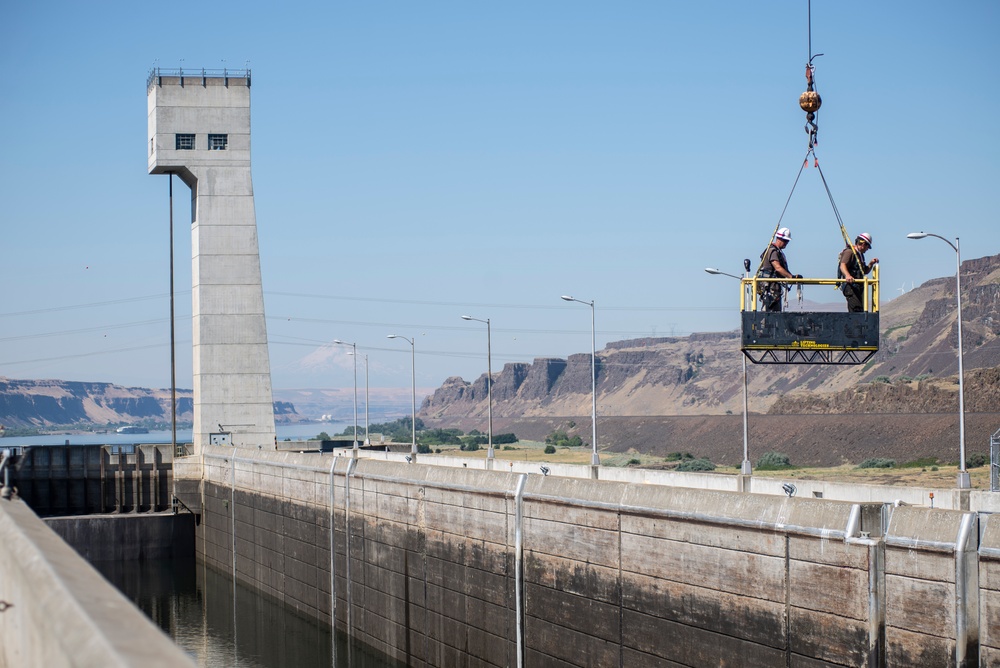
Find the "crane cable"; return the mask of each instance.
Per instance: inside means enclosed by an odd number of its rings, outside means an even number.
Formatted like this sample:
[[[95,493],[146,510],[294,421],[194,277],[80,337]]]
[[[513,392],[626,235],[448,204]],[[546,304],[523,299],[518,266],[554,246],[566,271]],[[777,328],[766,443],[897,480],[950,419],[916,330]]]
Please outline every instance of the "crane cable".
[[[804,169],[808,167],[811,155],[814,167],[819,173],[843,238],[847,248],[850,248],[857,264],[862,267],[861,260],[845,226],[815,152],[815,148],[818,143],[818,119],[817,114],[822,102],[819,94],[815,89],[815,67],[812,60],[825,54],[812,54],[811,35],[811,0],[808,0],[808,24],[807,28],[808,58],[805,70],[807,89],[799,98],[800,107],[806,112],[806,123],[805,130],[809,137],[807,151],[778,220],[770,237],[772,241],[778,231]],[[767,249],[764,250],[757,271],[757,275],[764,267]],[[799,284],[799,302],[802,298],[801,288]]]

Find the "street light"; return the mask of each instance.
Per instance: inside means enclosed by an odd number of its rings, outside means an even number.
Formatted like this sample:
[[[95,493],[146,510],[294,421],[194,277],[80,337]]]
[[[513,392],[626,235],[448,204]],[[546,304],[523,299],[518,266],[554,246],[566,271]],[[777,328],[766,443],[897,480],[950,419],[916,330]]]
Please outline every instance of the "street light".
[[[366,445],[371,445],[370,438],[369,415],[369,376],[368,355],[364,353],[363,357],[365,366],[365,436],[364,441]],[[357,352],[352,352],[351,355],[357,355]]]
[[[415,423],[416,419],[415,400],[416,393],[415,388],[415,339],[411,339],[404,336],[391,334],[386,337],[392,339],[398,338],[408,342],[411,346],[411,387],[412,391],[411,400],[412,411],[411,426],[412,439],[411,444],[411,461],[416,461],[417,449],[415,434]]]
[[[963,339],[962,334],[962,311],[960,273],[961,266],[960,243],[959,237],[955,238],[954,245],[946,238],[937,234],[921,232],[907,234],[908,239],[922,239],[928,237],[935,237],[947,243],[956,253],[957,262],[956,277],[958,357],[959,399],[960,458],[957,485],[958,489],[969,489],[971,485],[970,477],[966,467],[964,403]]]
[[[741,352],[743,371],[743,459],[741,467],[741,474],[746,475],[752,475],[752,466],[748,454],[748,391],[747,360],[746,356]],[[738,280],[742,280],[742,277],[712,268],[705,268],[706,272],[713,275],[722,275],[732,277]],[[745,266],[747,273],[745,277],[749,277],[749,262],[747,259]]]
[[[333,339],[335,344],[350,346],[352,347],[352,353],[350,353],[354,358],[354,430],[353,453],[356,458],[357,456],[359,447],[358,440],[358,423],[357,400],[357,348],[356,343],[350,343],[337,339]]]
[[[574,297],[564,295],[560,297],[565,301],[576,302],[589,306],[592,312],[592,423],[592,466],[599,466],[600,462],[597,450],[597,428],[596,424],[597,420],[596,401],[596,331],[595,327],[596,315],[595,300],[589,302],[573,298]]]
[[[488,450],[487,455],[488,467],[494,459],[494,448],[492,438],[493,431],[492,414],[492,389],[491,352],[491,333],[490,318],[484,320],[466,315],[461,316],[463,320],[480,322],[487,324],[488,356],[488,376],[487,380],[488,400]]]

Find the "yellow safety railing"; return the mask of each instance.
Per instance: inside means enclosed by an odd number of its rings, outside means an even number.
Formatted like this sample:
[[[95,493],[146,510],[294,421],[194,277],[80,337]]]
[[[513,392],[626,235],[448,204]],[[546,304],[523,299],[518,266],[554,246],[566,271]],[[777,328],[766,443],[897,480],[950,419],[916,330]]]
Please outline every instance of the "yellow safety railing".
[[[839,288],[844,284],[844,279],[812,278],[791,279],[778,277],[772,278],[755,277],[742,278],[741,302],[740,307],[741,311],[753,311],[760,310],[758,303],[758,286],[767,283],[781,283],[789,285],[810,285],[831,286],[838,288],[837,293],[842,297]],[[860,283],[864,284],[863,301],[865,312],[878,313],[880,296],[879,283],[879,267],[876,263],[869,276],[863,279],[855,279],[855,283]]]

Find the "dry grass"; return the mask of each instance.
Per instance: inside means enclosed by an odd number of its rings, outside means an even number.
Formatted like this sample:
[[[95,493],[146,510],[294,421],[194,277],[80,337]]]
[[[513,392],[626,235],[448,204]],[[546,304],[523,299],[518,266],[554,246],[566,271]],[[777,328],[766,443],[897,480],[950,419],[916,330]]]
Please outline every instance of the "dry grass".
[[[953,487],[959,470],[956,465],[939,465],[933,466],[860,469],[853,465],[844,465],[836,467],[800,467],[771,471],[754,471],[754,476],[787,479],[839,481],[878,485],[928,487]],[[522,441],[512,446],[495,446],[495,457],[500,460],[576,464],[589,464],[591,457],[590,448],[557,448],[555,454],[544,454],[545,443],[530,441]],[[622,453],[600,452],[601,460],[603,466],[620,467],[632,466],[644,468],[673,469],[679,462],[666,462],[663,458],[635,452]],[[987,490],[990,486],[989,465],[969,470],[973,489]],[[486,458],[486,448],[471,452],[461,451],[457,446],[442,446],[440,455],[474,458]],[[736,475],[740,470],[736,467],[718,466],[715,473],[725,475]]]

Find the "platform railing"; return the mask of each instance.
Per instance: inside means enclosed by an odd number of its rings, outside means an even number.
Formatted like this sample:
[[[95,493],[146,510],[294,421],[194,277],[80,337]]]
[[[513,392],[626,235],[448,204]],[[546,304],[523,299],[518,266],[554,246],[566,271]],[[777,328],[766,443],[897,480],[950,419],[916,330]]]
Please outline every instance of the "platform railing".
[[[753,276],[741,279],[741,296],[740,307],[741,311],[753,311],[762,310],[757,297],[759,288],[766,284],[777,283],[793,286],[817,285],[837,288],[836,292],[840,293],[839,289],[846,281],[841,278],[810,278],[792,279],[779,277],[767,278]],[[864,285],[863,297],[864,311],[876,314],[879,310],[880,293],[879,289],[878,266],[876,264],[869,276],[855,281]]]

